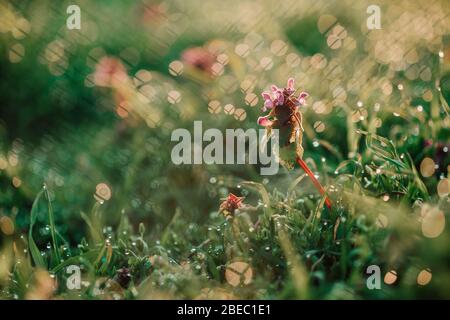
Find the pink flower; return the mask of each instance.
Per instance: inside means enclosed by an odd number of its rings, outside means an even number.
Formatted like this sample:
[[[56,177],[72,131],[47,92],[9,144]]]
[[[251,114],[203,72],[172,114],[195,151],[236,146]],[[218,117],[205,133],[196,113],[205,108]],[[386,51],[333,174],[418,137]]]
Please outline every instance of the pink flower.
[[[322,196],[326,194],[325,190],[302,158],[303,156],[302,138],[303,136],[302,115],[299,110],[299,106],[305,105],[308,93],[302,91],[298,97],[295,96],[295,83],[293,78],[289,78],[286,87],[281,89],[274,85],[271,87],[272,95],[266,92],[261,93],[264,99],[264,105],[263,110],[272,109],[268,115],[258,118],[258,124],[265,127],[278,129],[281,140],[282,147],[289,148],[291,152],[284,153],[284,159],[280,159],[290,168],[293,168],[292,150],[295,152],[295,160],[304,170]],[[331,200],[326,196],[325,203],[328,208],[331,208]]]
[[[189,48],[183,51],[181,59],[185,64],[196,68],[208,73],[212,73],[212,67],[214,63],[216,58],[211,52],[206,49],[202,47],[192,47],[194,48]]]
[[[165,3],[157,4],[149,3],[152,1],[145,1],[137,6],[137,14],[141,16],[141,21],[145,24],[150,24],[154,26],[158,26],[167,19],[167,15]]]

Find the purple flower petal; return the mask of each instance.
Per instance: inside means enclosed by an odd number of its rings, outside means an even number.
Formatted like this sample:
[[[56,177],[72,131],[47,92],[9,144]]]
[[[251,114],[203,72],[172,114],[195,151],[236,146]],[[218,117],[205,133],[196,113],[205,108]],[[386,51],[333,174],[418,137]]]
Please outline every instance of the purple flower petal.
[[[269,109],[273,108],[274,104],[272,100],[265,100],[264,103],[264,107]]]
[[[263,92],[262,95],[263,99],[266,100],[271,100],[272,98],[269,92]]]
[[[289,78],[287,82],[287,88],[286,88],[288,92],[288,93],[293,94],[291,93],[295,92],[295,90],[294,85],[295,87],[295,82],[294,78]]]
[[[284,102],[284,95],[282,90],[280,89],[279,89],[275,92],[276,102],[277,100],[277,105],[282,105]]]
[[[303,99],[309,96],[310,95],[306,92],[301,92],[299,96],[299,98],[303,98]]]

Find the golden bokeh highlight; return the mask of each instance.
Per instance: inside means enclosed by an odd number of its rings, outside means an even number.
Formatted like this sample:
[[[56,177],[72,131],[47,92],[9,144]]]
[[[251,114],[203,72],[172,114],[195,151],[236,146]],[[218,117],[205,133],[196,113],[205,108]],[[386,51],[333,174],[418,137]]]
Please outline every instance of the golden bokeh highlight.
[[[5,170],[8,166],[8,162],[5,157],[1,156],[0,157],[0,170]]]
[[[208,111],[213,114],[217,114],[221,112],[222,108],[220,102],[216,100],[213,100],[208,103]]]
[[[183,72],[184,70],[184,66],[182,62],[178,60],[174,61],[169,64],[169,73],[174,76],[180,76]]]
[[[388,226],[389,220],[387,216],[383,214],[379,214],[377,217],[375,222],[378,227],[381,228],[386,228]]]
[[[10,218],[6,216],[2,216],[0,219],[0,229],[3,233],[4,234],[8,236],[13,234],[15,229],[14,224],[14,223],[11,218]]]
[[[384,283],[390,285],[394,284],[397,280],[397,272],[394,270],[390,270],[390,271],[386,273],[384,279]]]
[[[450,179],[446,178],[439,180],[437,187],[437,192],[440,197],[444,197],[449,195],[450,191]]]
[[[15,188],[19,188],[22,184],[22,180],[19,177],[15,176],[14,176],[12,180],[12,184]]]
[[[41,269],[37,269],[34,273],[33,281],[33,285],[27,293],[25,298],[28,300],[47,300],[51,299],[57,287],[57,284],[55,278],[51,276],[49,272],[45,270]]]
[[[324,132],[326,127],[324,122],[322,121],[316,121],[313,125],[314,130],[318,133]]]
[[[236,108],[231,104],[226,104],[224,107],[224,113],[228,115],[230,115],[234,114]]]
[[[259,100],[257,95],[256,94],[252,92],[253,93],[248,93],[245,97],[245,101],[246,105],[253,107],[257,105]]]
[[[245,262],[237,261],[228,265],[225,271],[225,278],[228,283],[233,287],[249,285],[253,278],[253,271],[249,264]]]
[[[317,26],[319,30],[319,32],[324,33],[331,29],[331,28],[337,21],[336,17],[333,16],[328,14],[326,14],[321,16],[320,16],[317,23]]]
[[[221,54],[219,54],[216,59],[218,63],[222,64],[224,66],[228,64],[229,62],[229,56],[227,54],[223,53]]]
[[[420,165],[420,173],[425,177],[430,177],[434,174],[435,170],[435,164],[434,160],[428,157],[427,157],[423,159]]]
[[[193,299],[196,300],[236,300],[238,299],[234,294],[223,288],[203,288],[198,296]]]
[[[294,53],[289,53],[286,57],[286,63],[289,67],[294,68],[300,65],[301,59],[298,54]]]
[[[235,49],[235,53],[239,56],[243,58],[247,57],[250,51],[250,49],[248,45],[244,43],[242,43],[237,45],[236,45]]]
[[[422,222],[421,230],[422,228],[422,233],[425,237],[430,238],[435,238],[439,236],[443,231],[445,227],[445,216],[443,212],[437,207],[433,207],[427,204],[423,204],[421,212]]]
[[[100,202],[106,201],[110,199],[112,194],[110,187],[105,183],[100,183],[96,186],[96,190],[94,196],[95,199]]]
[[[181,100],[181,94],[180,92],[175,90],[172,90],[168,92],[167,101],[172,104],[175,104],[180,102]]]
[[[276,56],[281,56],[285,55],[288,50],[288,45],[282,40],[274,40],[271,44],[270,49],[272,53]]]
[[[16,43],[10,48],[9,53],[9,59],[11,63],[19,63],[23,58],[25,54],[25,48],[22,44],[18,43]]]
[[[273,61],[271,57],[264,57],[260,60],[260,64],[259,62],[261,68],[266,71],[270,70],[274,65]]]
[[[220,63],[216,62],[218,63],[214,63],[211,68],[211,71],[214,76],[221,76],[224,72],[224,66]]]
[[[432,273],[430,269],[425,269],[420,271],[417,277],[417,284],[421,286],[424,286],[428,284],[432,279]]]
[[[244,121],[246,118],[247,114],[245,110],[241,108],[237,108],[234,113],[234,118],[239,121]]]

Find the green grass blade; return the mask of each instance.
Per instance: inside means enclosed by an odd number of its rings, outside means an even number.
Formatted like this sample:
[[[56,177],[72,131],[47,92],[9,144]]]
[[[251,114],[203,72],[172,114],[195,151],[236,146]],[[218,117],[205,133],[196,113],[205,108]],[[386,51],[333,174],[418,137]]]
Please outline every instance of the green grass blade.
[[[30,218],[30,226],[29,230],[28,239],[29,250],[32,258],[36,266],[40,267],[45,268],[47,267],[45,262],[33,238],[32,231],[33,233],[33,227],[35,223],[37,218],[38,212],[39,201],[45,190],[41,190],[36,197],[34,201],[31,209]]]

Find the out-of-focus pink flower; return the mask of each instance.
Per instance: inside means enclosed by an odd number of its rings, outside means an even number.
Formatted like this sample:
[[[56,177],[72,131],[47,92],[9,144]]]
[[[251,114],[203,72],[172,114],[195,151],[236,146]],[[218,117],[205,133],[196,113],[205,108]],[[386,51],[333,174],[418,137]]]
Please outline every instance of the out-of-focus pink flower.
[[[106,87],[113,87],[119,83],[125,81],[128,77],[125,67],[119,59],[111,57],[102,57],[97,64],[95,69],[94,76],[94,82],[97,86]]]
[[[195,47],[184,50],[181,56],[181,60],[187,65],[189,65],[195,68],[208,73],[212,73],[212,67],[215,62],[216,57],[210,52],[206,49],[202,47]]]
[[[164,3],[158,4],[157,4],[144,3],[139,6],[138,6],[137,10],[139,10],[138,14],[141,15],[142,21],[144,24],[157,25],[161,24],[167,17],[166,14],[166,9]]]

